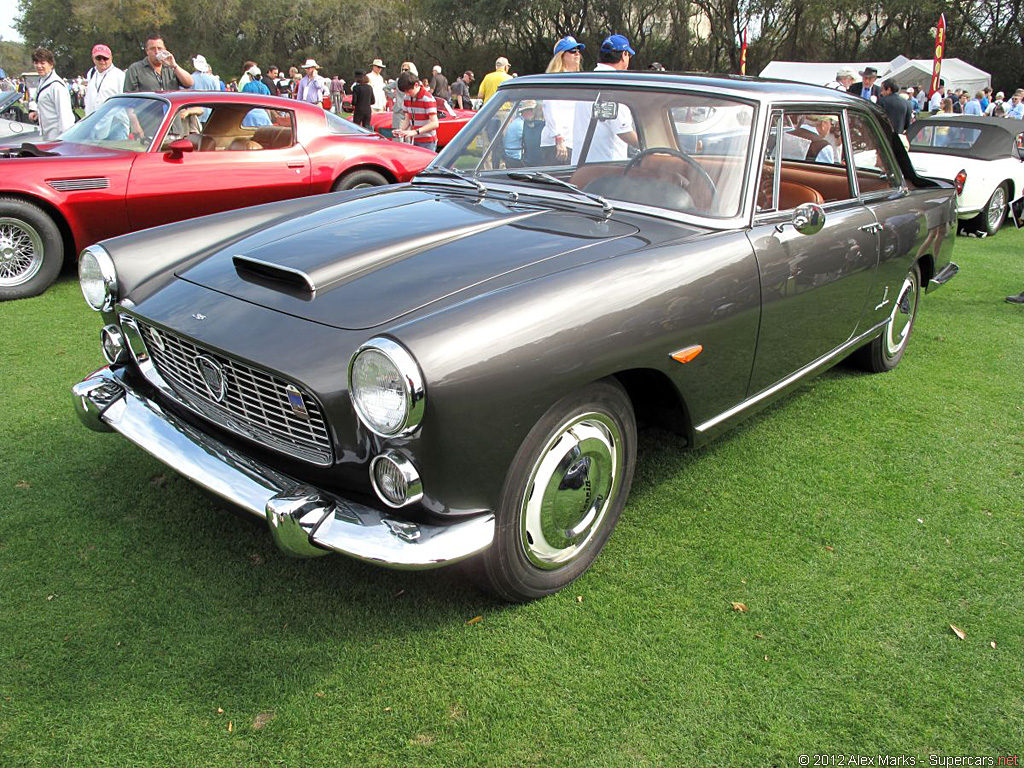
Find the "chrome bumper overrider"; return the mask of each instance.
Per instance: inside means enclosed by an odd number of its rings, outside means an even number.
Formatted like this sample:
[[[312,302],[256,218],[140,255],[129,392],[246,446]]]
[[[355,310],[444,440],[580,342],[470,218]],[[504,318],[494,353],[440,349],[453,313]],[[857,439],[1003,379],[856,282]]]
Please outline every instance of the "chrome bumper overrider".
[[[267,520],[276,543],[286,553],[302,557],[318,556],[333,551],[384,566],[402,569],[429,569],[464,559],[486,549],[493,540],[495,525],[493,513],[442,526],[411,523],[298,482],[238,452],[194,428],[129,387],[116,372],[104,367],[73,387],[77,414],[86,426],[101,432],[116,431],[189,479],[250,512]]]

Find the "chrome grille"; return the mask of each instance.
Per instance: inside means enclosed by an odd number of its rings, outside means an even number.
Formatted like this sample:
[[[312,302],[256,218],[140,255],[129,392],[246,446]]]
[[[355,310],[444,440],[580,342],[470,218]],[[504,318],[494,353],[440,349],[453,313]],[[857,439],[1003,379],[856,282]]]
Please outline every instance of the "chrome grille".
[[[320,406],[313,397],[289,382],[260,369],[252,367],[200,346],[187,339],[139,321],[139,326],[155,368],[184,404],[202,416],[229,430],[291,456],[320,465],[330,465],[333,455],[329,434]],[[196,363],[200,356],[213,359],[221,366],[226,383],[226,393],[220,402],[215,401]],[[289,389],[292,395],[301,394],[307,417],[293,407],[289,397]]]

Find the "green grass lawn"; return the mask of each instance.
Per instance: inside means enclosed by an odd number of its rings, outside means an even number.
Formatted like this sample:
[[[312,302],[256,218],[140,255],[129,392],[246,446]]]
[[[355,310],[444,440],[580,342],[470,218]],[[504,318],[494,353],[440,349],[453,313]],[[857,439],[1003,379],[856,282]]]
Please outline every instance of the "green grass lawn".
[[[1024,289],[1024,234],[1010,227],[993,239],[957,238],[958,278],[924,300],[908,353],[896,372],[876,377],[841,367],[822,376],[706,449],[688,454],[677,438],[658,431],[643,432],[634,492],[615,534],[592,570],[567,591],[533,604],[507,607],[477,593],[455,570],[401,574],[338,557],[298,562],[279,553],[259,521],[234,515],[121,437],[88,432],[74,416],[68,388],[100,364],[98,315],[87,309],[71,274],[42,297],[1,305],[0,383],[0,766],[20,766],[706,765],[796,765],[800,753],[948,755],[1020,754],[1024,745],[1024,309],[1002,299]]]

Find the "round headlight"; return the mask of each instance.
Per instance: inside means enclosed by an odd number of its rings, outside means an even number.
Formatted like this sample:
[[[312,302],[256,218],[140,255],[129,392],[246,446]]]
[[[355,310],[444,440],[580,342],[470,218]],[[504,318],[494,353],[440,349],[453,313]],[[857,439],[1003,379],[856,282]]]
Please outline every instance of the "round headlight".
[[[371,482],[379,497],[389,506],[396,508],[417,502],[423,497],[423,484],[418,472],[412,462],[396,451],[388,450],[374,458],[370,467]]]
[[[386,437],[409,434],[415,431],[422,419],[425,403],[425,392],[422,374],[411,354],[403,347],[388,338],[375,338],[363,345],[354,355],[349,366],[349,392],[360,420],[374,433]]]
[[[108,311],[112,309],[117,297],[118,287],[116,273],[112,259],[102,247],[93,245],[83,250],[79,258],[79,278],[84,298],[91,308],[97,311]]]

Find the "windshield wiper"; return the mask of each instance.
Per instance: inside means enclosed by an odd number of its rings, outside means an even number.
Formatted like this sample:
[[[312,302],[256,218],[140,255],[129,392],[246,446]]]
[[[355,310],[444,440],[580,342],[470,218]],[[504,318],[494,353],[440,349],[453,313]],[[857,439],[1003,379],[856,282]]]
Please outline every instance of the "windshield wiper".
[[[533,172],[513,171],[506,171],[506,175],[511,179],[538,182],[563,187],[583,196],[600,205],[606,214],[610,214],[614,209],[607,199],[594,193],[588,192],[571,183],[544,172],[537,171]]]
[[[474,187],[481,196],[485,195],[487,191],[486,187],[482,182],[468,177],[461,172],[444,166],[433,166],[425,169],[418,174],[415,178],[430,177],[430,176],[446,178],[452,178],[469,184]]]

